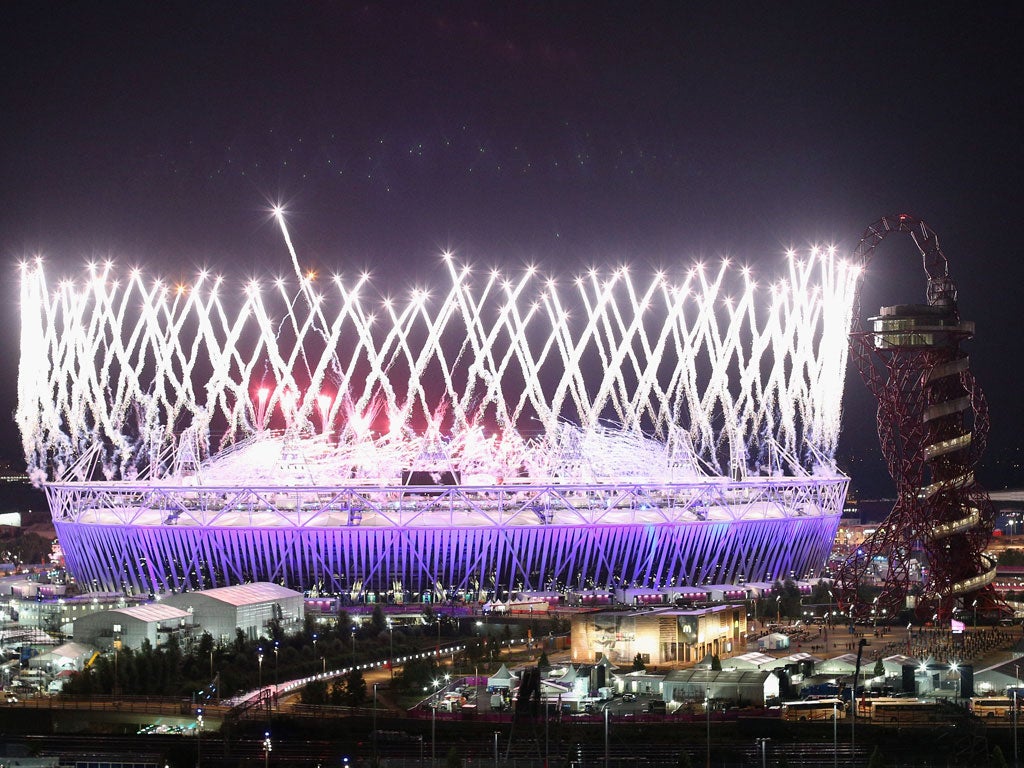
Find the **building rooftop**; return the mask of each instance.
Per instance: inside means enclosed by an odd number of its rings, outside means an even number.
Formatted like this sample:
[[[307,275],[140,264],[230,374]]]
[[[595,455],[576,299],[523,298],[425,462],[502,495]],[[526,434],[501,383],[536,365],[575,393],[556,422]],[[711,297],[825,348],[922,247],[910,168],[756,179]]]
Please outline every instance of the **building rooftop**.
[[[159,603],[151,603],[147,604],[123,608],[111,609],[111,613],[115,613],[147,623],[185,618],[189,616],[188,612],[172,606]]]
[[[287,588],[270,582],[259,582],[247,584],[216,588],[197,591],[191,594],[199,594],[235,607],[257,604],[287,598],[302,597],[302,593]]]

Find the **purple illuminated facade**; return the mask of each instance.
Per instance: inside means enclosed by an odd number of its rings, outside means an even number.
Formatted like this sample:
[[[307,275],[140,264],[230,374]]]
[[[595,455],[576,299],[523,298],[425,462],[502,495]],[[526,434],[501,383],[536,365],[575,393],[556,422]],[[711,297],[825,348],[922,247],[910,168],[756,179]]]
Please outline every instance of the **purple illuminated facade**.
[[[672,484],[527,485],[447,488],[413,493],[409,487],[208,487],[113,483],[52,483],[46,488],[68,566],[83,584],[148,592],[220,586],[253,580],[275,581],[293,587],[361,596],[369,592],[389,598],[484,593],[506,590],[569,589],[617,585],[658,586],[714,584],[813,576],[822,569],[836,534],[848,480],[844,476],[731,480],[719,478]]]

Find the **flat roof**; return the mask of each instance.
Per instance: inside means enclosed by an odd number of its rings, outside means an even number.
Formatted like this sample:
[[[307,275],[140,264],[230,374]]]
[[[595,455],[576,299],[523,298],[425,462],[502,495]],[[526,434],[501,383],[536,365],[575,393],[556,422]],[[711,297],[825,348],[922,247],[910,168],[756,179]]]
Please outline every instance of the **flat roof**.
[[[288,598],[302,598],[302,593],[287,588],[270,582],[259,582],[254,583],[201,590],[185,594],[202,595],[221,602],[237,607],[262,603]]]
[[[110,612],[119,614],[145,622],[155,622],[186,618],[190,616],[188,612],[172,606],[159,603],[149,603],[147,604],[122,608],[111,609]]]

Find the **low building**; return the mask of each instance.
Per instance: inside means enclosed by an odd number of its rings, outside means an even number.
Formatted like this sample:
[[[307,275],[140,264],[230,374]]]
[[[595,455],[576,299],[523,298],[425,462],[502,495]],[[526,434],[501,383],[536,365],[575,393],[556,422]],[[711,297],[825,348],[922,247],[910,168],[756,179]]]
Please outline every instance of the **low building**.
[[[702,705],[708,698],[713,702],[729,701],[736,706],[762,706],[769,700],[780,696],[780,680],[774,673],[762,670],[738,670],[720,671],[698,666],[692,668],[672,671],[666,674],[662,684],[664,701],[679,707]]]
[[[658,608],[643,610],[605,610],[577,614],[572,617],[572,632],[571,659],[577,663],[593,663],[601,659],[607,659],[621,666],[631,666],[638,654],[645,665],[657,665],[694,662],[710,654],[722,657],[731,655],[742,648],[745,642],[746,612],[743,606],[725,605],[700,609]]]
[[[661,695],[663,686],[662,685],[665,676],[660,674],[653,674],[646,671],[633,671],[615,676],[616,687],[617,693],[631,693],[639,695]]]
[[[187,611],[159,603],[146,604],[91,613],[75,620],[73,632],[76,643],[89,644],[105,649],[113,648],[118,640],[123,647],[138,650],[146,640],[155,648],[165,645],[172,634],[183,640],[189,635],[192,625],[192,617]]]
[[[757,639],[757,646],[759,650],[783,650],[790,648],[790,640],[789,636],[780,633],[772,632]]]
[[[757,670],[774,666],[778,660],[774,657],[760,652],[749,652],[730,658],[727,663],[723,663],[723,669]]]
[[[268,582],[255,583],[167,595],[162,598],[163,603],[189,612],[192,616],[198,633],[209,633],[217,643],[231,642],[239,629],[250,640],[267,634],[267,625],[275,619],[285,632],[295,632],[301,628],[304,620],[304,602],[302,593]]]
[[[73,642],[69,642],[56,647],[45,653],[32,657],[29,661],[29,667],[44,669],[54,676],[63,671],[81,672],[97,652],[93,646]]]

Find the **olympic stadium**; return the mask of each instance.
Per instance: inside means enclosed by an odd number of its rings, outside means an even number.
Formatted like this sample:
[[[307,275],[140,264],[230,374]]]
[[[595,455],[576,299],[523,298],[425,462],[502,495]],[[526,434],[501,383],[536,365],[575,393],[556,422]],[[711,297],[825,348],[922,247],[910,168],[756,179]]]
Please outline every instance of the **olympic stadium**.
[[[663,274],[636,280],[626,268],[555,281],[531,269],[513,278],[496,272],[478,276],[447,254],[442,260],[449,278],[441,288],[416,287],[405,300],[370,293],[368,278],[321,280],[299,269],[287,280],[247,284],[233,296],[222,279],[203,274],[187,287],[94,265],[81,277],[49,286],[42,261],[22,267],[18,417],[31,479],[45,489],[68,569],[83,586],[148,593],[269,580],[299,589],[397,600],[588,588],[696,586],[813,577],[824,568],[839,522],[849,480],[834,465],[855,273],[826,250],[784,259],[784,276],[759,283],[746,268],[695,266],[676,278]]]

